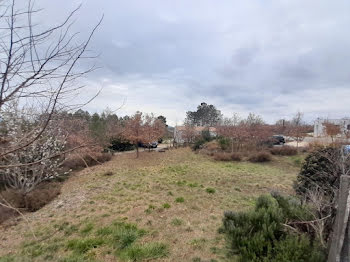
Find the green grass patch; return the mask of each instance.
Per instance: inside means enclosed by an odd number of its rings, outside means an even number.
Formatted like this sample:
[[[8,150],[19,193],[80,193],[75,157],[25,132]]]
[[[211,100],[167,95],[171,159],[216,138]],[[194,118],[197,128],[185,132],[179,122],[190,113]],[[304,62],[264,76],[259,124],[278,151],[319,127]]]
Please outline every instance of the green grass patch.
[[[152,205],[148,205],[150,206],[145,210],[145,213],[149,214],[152,213],[153,210],[156,209],[156,206]]]
[[[92,249],[96,248],[104,244],[104,239],[100,238],[88,238],[84,239],[72,239],[67,242],[67,248],[71,250],[75,253],[79,254],[83,254],[87,252]]]
[[[94,229],[94,225],[93,223],[89,223],[87,224],[81,229],[80,233],[83,235],[87,235]]]
[[[180,226],[184,223],[183,220],[176,218],[174,218],[171,222],[172,225],[176,226]]]
[[[164,203],[162,207],[165,209],[168,209],[172,206],[168,203]]]
[[[164,257],[168,255],[168,249],[166,245],[162,243],[146,243],[148,244],[140,245],[134,245],[129,247],[125,249],[119,253],[117,253],[117,255],[121,260],[126,261],[139,261],[160,258]]]
[[[210,194],[213,194],[217,191],[213,188],[206,188],[206,192]]]
[[[178,203],[183,203],[185,201],[183,197],[179,197],[175,199],[175,202]]]

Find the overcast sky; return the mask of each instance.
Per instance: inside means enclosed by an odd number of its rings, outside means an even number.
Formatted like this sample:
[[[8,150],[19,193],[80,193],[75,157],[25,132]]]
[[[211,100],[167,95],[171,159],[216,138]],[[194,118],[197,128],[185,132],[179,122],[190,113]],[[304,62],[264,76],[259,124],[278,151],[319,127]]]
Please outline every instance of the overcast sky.
[[[118,108],[125,101],[125,105],[116,113],[121,115],[133,113],[137,110],[166,116],[171,125],[182,122],[188,110],[194,111],[200,102],[206,102],[214,105],[229,117],[234,111],[244,115],[252,112],[262,115],[265,120],[273,122],[280,118],[289,118],[299,110],[305,113],[306,119],[310,121],[317,117],[340,117],[349,116],[350,86],[350,0],[327,1],[319,0],[253,0],[238,1],[228,0],[175,0],[142,1],[138,0],[91,0],[81,1],[63,0],[57,1],[37,0],[37,6],[45,8],[43,19],[48,23],[56,23],[64,18],[68,11],[74,9],[79,3],[83,4],[76,21],[74,29],[87,34],[97,22],[100,16],[104,13],[104,19],[90,46],[99,56],[97,63],[101,68],[87,78],[86,96],[103,87],[102,94],[85,108],[92,112],[101,111],[108,106],[112,109]]]

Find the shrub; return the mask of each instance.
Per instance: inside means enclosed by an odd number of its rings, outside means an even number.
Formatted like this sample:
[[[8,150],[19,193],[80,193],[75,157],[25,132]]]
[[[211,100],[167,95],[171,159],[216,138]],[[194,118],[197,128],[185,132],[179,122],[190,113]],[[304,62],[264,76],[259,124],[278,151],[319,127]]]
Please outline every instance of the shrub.
[[[203,139],[199,138],[200,139],[196,139],[196,140],[192,146],[192,149],[195,151],[201,149],[203,146],[207,141]]]
[[[47,183],[42,185],[41,185],[37,188],[29,193],[25,196],[25,208],[29,211],[33,211],[31,212],[38,210],[50,202],[57,197],[60,193],[61,185],[58,183]]]
[[[65,159],[62,165],[65,169],[72,170],[78,170],[86,167],[87,166],[92,166],[106,162],[110,160],[111,160],[112,156],[110,153],[95,153],[91,154],[86,154],[82,157],[79,156],[74,154],[70,155],[69,157]]]
[[[250,162],[268,162],[272,160],[271,154],[267,152],[258,152],[260,153],[256,153],[250,156],[248,159]]]
[[[325,250],[321,249],[317,240],[303,233],[296,234],[294,230],[292,234],[283,226],[290,221],[295,220],[298,215],[302,219],[310,220],[310,215],[300,203],[294,199],[281,197],[273,197],[269,195],[259,197],[256,203],[254,210],[239,213],[231,212],[225,212],[221,231],[226,234],[231,254],[239,254],[239,261],[246,262],[250,261],[261,262],[269,261],[276,262],[302,261],[307,262],[317,262],[326,261],[325,256]]]
[[[12,189],[7,189],[1,193],[2,197],[14,207],[17,208],[24,208],[28,210],[33,212],[41,208],[50,202],[60,194],[61,184],[52,182],[50,183],[42,183],[36,188],[32,191],[26,194],[22,194],[20,191]]]
[[[274,147],[270,150],[271,154],[276,155],[288,156],[297,155],[298,151],[297,152],[297,148],[289,146],[283,146],[281,147]]]
[[[231,159],[229,154],[228,153],[218,152],[219,153],[215,153],[214,156],[214,160],[221,161],[230,161]]]
[[[111,146],[110,144],[109,149],[120,152],[133,150],[134,149],[134,145],[128,141],[125,140],[121,138],[115,138],[110,141]]]
[[[0,206],[0,224],[9,219],[19,215],[15,210],[9,208],[3,207],[5,206]]]
[[[208,142],[203,145],[203,149],[204,149],[210,152],[216,152],[221,149],[217,141],[213,140],[215,141],[212,141]]]
[[[241,161],[241,159],[242,159],[240,154],[236,153],[227,153],[219,152],[214,154],[214,159],[218,161]]]
[[[240,154],[236,153],[231,153],[230,156],[231,160],[234,161],[241,161],[242,160],[242,156]]]
[[[324,193],[332,199],[334,197],[334,193],[339,187],[339,182],[340,176],[342,172],[338,164],[340,160],[340,150],[336,148],[332,147],[327,147],[325,148],[320,148],[311,153],[306,157],[303,165],[300,172],[297,177],[297,180],[294,187],[298,195],[305,197],[309,191],[317,190],[321,189]],[[350,168],[350,163],[347,163],[348,166],[347,169]]]
[[[229,149],[231,145],[231,142],[229,138],[223,137],[219,137],[217,141],[219,146],[220,146],[221,150],[225,151]]]

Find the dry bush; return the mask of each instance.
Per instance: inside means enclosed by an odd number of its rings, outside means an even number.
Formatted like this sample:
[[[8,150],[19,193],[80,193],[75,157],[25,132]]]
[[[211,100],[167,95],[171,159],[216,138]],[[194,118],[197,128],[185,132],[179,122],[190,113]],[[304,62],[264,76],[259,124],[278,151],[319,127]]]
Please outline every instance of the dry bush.
[[[241,161],[242,159],[241,155],[237,153],[227,153],[219,152],[214,154],[214,159],[218,161]]]
[[[296,155],[298,153],[297,148],[288,146],[284,146],[282,147],[275,147],[270,150],[270,152],[272,155],[276,155],[289,156]]]
[[[54,199],[60,194],[61,186],[59,183],[48,183],[40,186],[33,191],[29,193],[25,196],[25,208],[29,211],[33,212],[40,209],[41,208],[50,202]]]
[[[211,141],[204,144],[203,149],[207,150],[211,152],[216,152],[221,151],[221,148],[217,141],[213,140],[215,141]]]
[[[86,166],[82,158],[76,155],[72,155],[65,159],[62,165],[66,170],[78,170],[83,168],[86,167]]]
[[[2,206],[0,206],[0,224],[9,219],[19,215],[15,210]]]
[[[33,212],[41,208],[50,202],[60,194],[61,184],[59,183],[52,182],[50,183],[42,183],[36,188],[32,191],[26,194],[22,194],[20,191],[12,189],[7,189],[1,193],[2,198],[6,200],[12,207],[16,208],[23,209]],[[9,211],[6,212],[9,213]]]
[[[242,155],[237,153],[231,153],[230,156],[232,161],[241,161],[242,159]]]
[[[102,153],[98,155],[97,160],[102,163],[106,162],[111,160],[112,156],[110,153]]]
[[[66,158],[62,165],[65,169],[70,170],[77,170],[82,169],[88,166],[88,167],[103,163],[108,161],[111,160],[112,156],[110,153],[89,153],[91,154],[86,154],[83,156],[78,155],[80,154],[72,154]]]
[[[251,162],[268,162],[272,160],[272,157],[270,153],[266,152],[257,152],[259,153],[255,153],[250,156],[249,156],[248,160]]]

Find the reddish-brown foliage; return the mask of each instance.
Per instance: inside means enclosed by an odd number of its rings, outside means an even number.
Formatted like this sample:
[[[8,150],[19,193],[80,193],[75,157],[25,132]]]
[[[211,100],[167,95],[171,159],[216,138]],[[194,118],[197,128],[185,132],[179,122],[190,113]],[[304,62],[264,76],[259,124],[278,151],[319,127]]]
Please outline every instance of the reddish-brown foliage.
[[[332,123],[327,122],[322,124],[325,126],[325,130],[328,136],[330,136],[332,138],[332,142],[334,142],[334,138],[339,134],[341,133],[341,129],[339,125],[336,125]]]
[[[266,152],[257,152],[259,153],[255,153],[251,155],[248,159],[250,162],[268,162],[272,160],[272,157],[270,153]]]
[[[213,154],[214,158],[214,159],[218,161],[241,161],[242,159],[241,155],[236,153],[230,153],[218,152]]]
[[[276,155],[280,155],[287,156],[296,155],[298,152],[296,148],[294,147],[287,146],[284,146],[280,147],[275,147],[270,150],[271,154]]]
[[[165,131],[165,127],[164,123],[160,120],[150,115],[143,116],[141,112],[138,112],[131,118],[126,122],[125,127],[123,133],[123,137],[135,145],[137,153],[137,158],[139,154],[138,147],[139,142],[144,144],[151,143],[156,141],[163,136]]]
[[[52,182],[50,183],[42,183],[36,188],[32,191],[24,195],[20,192],[16,190],[10,189],[4,190],[6,191],[1,192],[1,196],[13,207],[16,208],[25,209],[32,212],[37,210],[41,208],[51,201],[60,194],[61,184],[59,183]]]

